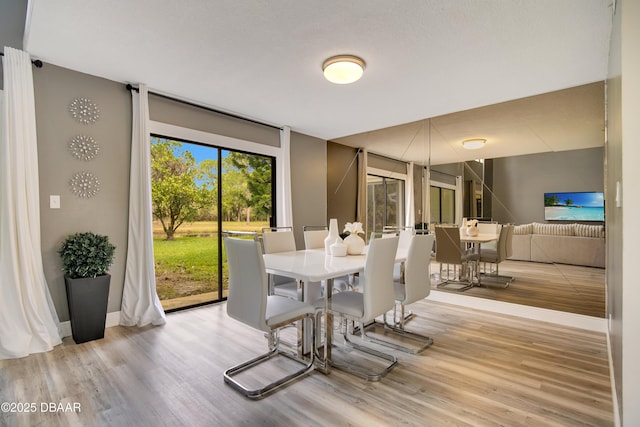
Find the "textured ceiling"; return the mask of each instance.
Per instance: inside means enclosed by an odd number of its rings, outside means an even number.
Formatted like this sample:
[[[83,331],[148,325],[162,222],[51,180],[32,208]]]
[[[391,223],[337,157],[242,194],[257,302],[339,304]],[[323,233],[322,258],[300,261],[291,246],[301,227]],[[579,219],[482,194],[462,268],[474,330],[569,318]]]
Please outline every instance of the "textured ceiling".
[[[337,139],[333,142],[355,147],[367,147],[370,151],[404,160],[411,160],[423,164],[444,164],[483,158],[495,158],[536,153],[598,147],[604,145],[604,82],[600,82],[445,115],[388,128]],[[481,138],[488,140],[482,149],[470,150],[462,148],[462,140]]]
[[[24,49],[46,62],[121,82],[146,83],[154,91],[175,96],[277,125],[287,125],[299,132],[325,139],[333,139],[444,115],[438,128],[448,142],[464,133],[445,124],[447,114],[606,80],[612,0],[351,0],[275,0],[271,1],[169,0],[139,0],[131,2],[68,0],[31,0],[25,32]],[[322,78],[321,67],[324,58],[345,53],[359,55],[368,63],[363,79],[352,85],[333,85]],[[399,150],[387,144],[388,150],[375,150],[391,155]],[[486,131],[478,122],[477,134]],[[524,124],[512,131],[526,131]]]

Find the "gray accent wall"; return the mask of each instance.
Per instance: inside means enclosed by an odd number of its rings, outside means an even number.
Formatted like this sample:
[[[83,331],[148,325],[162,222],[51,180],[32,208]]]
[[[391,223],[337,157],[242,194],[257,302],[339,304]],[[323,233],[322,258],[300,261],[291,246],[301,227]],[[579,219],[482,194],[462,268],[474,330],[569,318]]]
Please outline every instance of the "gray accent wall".
[[[327,154],[326,141],[320,139],[291,131],[290,142],[290,158],[292,182],[291,184],[294,234],[296,239],[296,246],[300,249],[304,248],[303,228],[306,224],[310,226],[319,225],[328,225],[327,214]]]
[[[550,153],[544,153],[495,159],[493,161],[493,194],[491,198],[492,216],[495,221],[522,224],[533,222],[544,222],[544,193],[569,191],[573,192],[586,191],[604,191],[604,152],[603,147]]]
[[[106,235],[116,247],[115,261],[110,270],[112,276],[108,312],[120,311],[127,249],[127,239],[131,122],[131,96],[122,84],[45,63],[43,68],[34,70],[34,82],[37,128],[40,193],[41,235],[43,262],[46,279],[60,320],[69,320],[64,281],[60,258],[57,251],[63,239],[69,234],[89,231]],[[93,173],[100,182],[100,190],[95,197],[87,199],[78,198],[70,191],[69,182],[73,174],[82,171]],[[100,118],[95,124],[87,125],[76,122],[69,112],[69,104],[77,97],[87,98],[96,103],[100,111]],[[70,139],[78,134],[92,137],[100,146],[99,154],[91,161],[78,160],[67,150]],[[49,195],[60,195],[61,209],[49,209]]]

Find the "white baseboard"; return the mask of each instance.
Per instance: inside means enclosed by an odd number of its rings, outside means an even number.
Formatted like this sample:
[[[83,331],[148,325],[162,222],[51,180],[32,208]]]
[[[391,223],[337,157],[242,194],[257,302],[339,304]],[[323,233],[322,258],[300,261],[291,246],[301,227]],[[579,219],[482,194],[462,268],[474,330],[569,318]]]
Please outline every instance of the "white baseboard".
[[[442,291],[432,290],[427,298],[430,300],[454,304],[476,309],[494,312],[502,314],[511,315],[539,321],[549,322],[571,327],[590,330],[604,333],[608,333],[608,323],[606,319],[583,315],[552,310],[505,302],[495,301],[487,299]]]
[[[119,325],[120,319],[120,311],[116,311],[118,312],[113,312],[107,313],[105,327],[111,327]],[[60,322],[60,326],[62,337],[72,336],[72,333],[70,321]]]

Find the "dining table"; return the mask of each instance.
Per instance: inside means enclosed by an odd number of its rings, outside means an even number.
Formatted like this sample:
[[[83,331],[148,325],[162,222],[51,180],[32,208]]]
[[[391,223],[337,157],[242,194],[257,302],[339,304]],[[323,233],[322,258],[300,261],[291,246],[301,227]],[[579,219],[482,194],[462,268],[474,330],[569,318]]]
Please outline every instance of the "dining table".
[[[330,365],[332,346],[333,316],[328,310],[332,294],[334,279],[336,278],[363,272],[366,260],[367,245],[361,254],[342,256],[333,256],[326,253],[324,249],[311,249],[267,254],[263,254],[266,273],[289,277],[305,283],[314,282],[326,282],[323,298],[324,308],[324,333],[323,356],[316,359],[316,369],[326,374],[330,373]],[[398,248],[396,255],[395,262],[400,263],[405,261],[408,253],[407,248]],[[309,331],[302,323],[302,329],[303,342],[309,342]],[[303,290],[303,300],[307,299]],[[316,301],[304,301],[312,304]]]

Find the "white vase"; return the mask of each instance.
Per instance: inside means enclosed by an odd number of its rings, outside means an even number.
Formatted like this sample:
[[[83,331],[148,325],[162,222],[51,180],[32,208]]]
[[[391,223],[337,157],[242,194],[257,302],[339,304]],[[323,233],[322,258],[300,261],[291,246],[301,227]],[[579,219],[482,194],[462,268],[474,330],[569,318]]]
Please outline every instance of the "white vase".
[[[355,234],[351,234],[345,238],[344,242],[347,246],[347,253],[350,255],[356,255],[361,254],[365,247],[365,243],[363,239],[359,235]]]
[[[330,248],[331,252],[331,255],[335,257],[343,257],[347,255],[347,246],[344,242],[340,237],[337,237],[335,241],[331,246]]]
[[[337,219],[333,218],[335,219],[330,219],[328,236],[324,239],[325,253],[327,255],[331,255],[331,245],[335,243],[336,239],[339,238],[338,226]]]
[[[467,236],[474,237],[478,235],[479,234],[479,230],[477,227],[473,226],[469,226],[466,228],[466,232]]]

